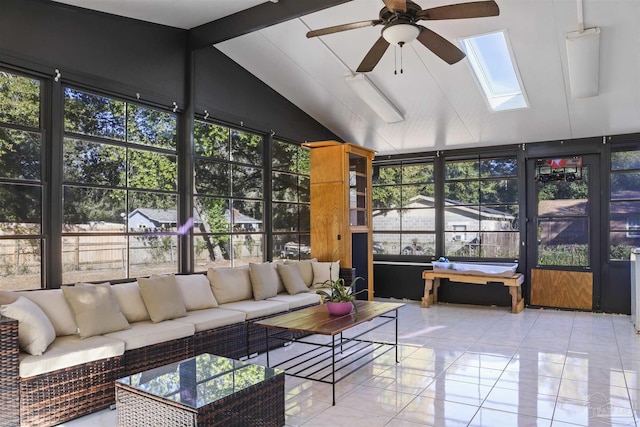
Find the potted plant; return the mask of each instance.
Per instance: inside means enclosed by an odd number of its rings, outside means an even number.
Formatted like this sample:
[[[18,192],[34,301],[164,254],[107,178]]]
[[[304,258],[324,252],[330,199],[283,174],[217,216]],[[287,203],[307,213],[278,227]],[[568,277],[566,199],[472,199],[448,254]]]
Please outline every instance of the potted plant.
[[[321,296],[323,302],[326,303],[328,311],[333,315],[345,315],[350,313],[354,309],[357,317],[357,306],[355,303],[356,295],[366,290],[355,291],[355,285],[358,280],[363,280],[363,277],[355,277],[349,286],[345,285],[344,279],[340,278],[336,280],[328,280],[322,283],[323,288],[329,288],[329,291],[327,291],[320,289],[315,292]]]

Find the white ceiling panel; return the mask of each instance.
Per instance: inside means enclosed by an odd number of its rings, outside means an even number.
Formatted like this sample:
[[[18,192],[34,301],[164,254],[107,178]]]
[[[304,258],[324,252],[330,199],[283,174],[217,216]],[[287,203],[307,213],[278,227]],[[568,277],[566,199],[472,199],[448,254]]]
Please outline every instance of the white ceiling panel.
[[[419,22],[454,43],[465,37],[504,29],[508,33],[530,108],[492,113],[466,59],[449,66],[416,41],[402,49],[402,74],[393,74],[400,66],[400,54],[391,46],[368,77],[404,115],[404,121],[390,124],[384,122],[345,83],[344,78],[356,69],[381,32],[381,26],[363,28],[307,39],[305,35],[308,30],[377,18],[384,3],[380,0],[354,0],[223,42],[217,48],[343,139],[372,148],[382,154],[453,149],[640,132],[640,0],[582,0],[586,27],[600,26],[600,94],[589,99],[571,99],[565,41],[566,33],[578,29],[577,0],[496,0],[501,12],[499,17]],[[257,0],[137,0],[60,0],[68,3],[183,28],[189,28],[264,2]],[[423,9],[457,2],[446,0],[415,0]],[[285,6],[274,2],[273,7]]]

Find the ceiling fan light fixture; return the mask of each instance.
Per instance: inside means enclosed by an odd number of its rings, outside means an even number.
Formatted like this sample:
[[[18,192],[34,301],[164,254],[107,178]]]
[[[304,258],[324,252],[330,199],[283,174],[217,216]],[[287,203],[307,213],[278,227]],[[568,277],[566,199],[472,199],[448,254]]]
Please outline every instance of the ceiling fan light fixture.
[[[399,23],[394,25],[391,25],[383,29],[382,35],[385,40],[391,44],[397,45],[401,46],[407,43],[409,43],[416,39],[420,33],[420,29],[416,25],[408,23]]]

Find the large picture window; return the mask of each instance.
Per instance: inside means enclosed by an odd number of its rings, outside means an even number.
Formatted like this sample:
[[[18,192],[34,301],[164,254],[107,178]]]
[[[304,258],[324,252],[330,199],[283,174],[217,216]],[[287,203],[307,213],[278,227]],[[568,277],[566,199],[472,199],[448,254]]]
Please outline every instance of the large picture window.
[[[514,156],[465,159],[446,159],[444,166],[444,252],[446,257],[499,258],[519,258],[518,203],[517,160]]]
[[[194,127],[194,159],[195,196],[193,202],[194,247],[196,270],[217,266],[234,266],[246,264],[250,262],[261,262],[264,258],[264,238],[263,149],[264,139],[262,135],[235,129],[221,125],[197,120]]]
[[[63,193],[63,237],[62,241],[63,283],[118,279],[178,272],[178,212],[177,119],[175,114],[72,88],[67,86],[64,90]]]
[[[434,165],[431,161],[427,163],[385,165],[379,166],[378,178],[373,182],[373,254],[402,255],[419,255],[434,256],[436,252],[434,182]]]
[[[42,220],[44,187],[42,173],[43,138],[42,107],[42,82],[38,79],[20,75],[0,69],[0,199],[2,203],[0,209],[0,279],[2,283],[2,289],[9,290],[40,288],[42,283],[43,244],[44,240]]]
[[[310,241],[310,157],[309,150],[296,144],[274,140],[272,150],[272,217],[273,259],[309,259],[311,254]]]
[[[632,249],[640,245],[640,150],[633,148],[621,148],[617,151],[612,151],[611,158],[610,211],[609,238],[609,259],[617,261],[629,261]]]

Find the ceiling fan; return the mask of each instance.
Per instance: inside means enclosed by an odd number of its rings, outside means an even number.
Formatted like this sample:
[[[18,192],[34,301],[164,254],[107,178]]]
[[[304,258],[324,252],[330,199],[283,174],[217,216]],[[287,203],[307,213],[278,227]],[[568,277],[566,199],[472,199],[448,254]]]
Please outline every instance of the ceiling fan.
[[[308,38],[371,26],[384,25],[380,37],[366,55],[356,71],[362,73],[372,71],[380,60],[390,44],[401,46],[416,39],[435,54],[449,64],[454,64],[465,57],[465,53],[441,36],[416,22],[421,21],[471,18],[499,16],[499,7],[494,0],[462,3],[424,9],[410,0],[383,0],[385,5],[380,11],[379,19],[363,21],[340,25],[309,31],[306,36]]]

